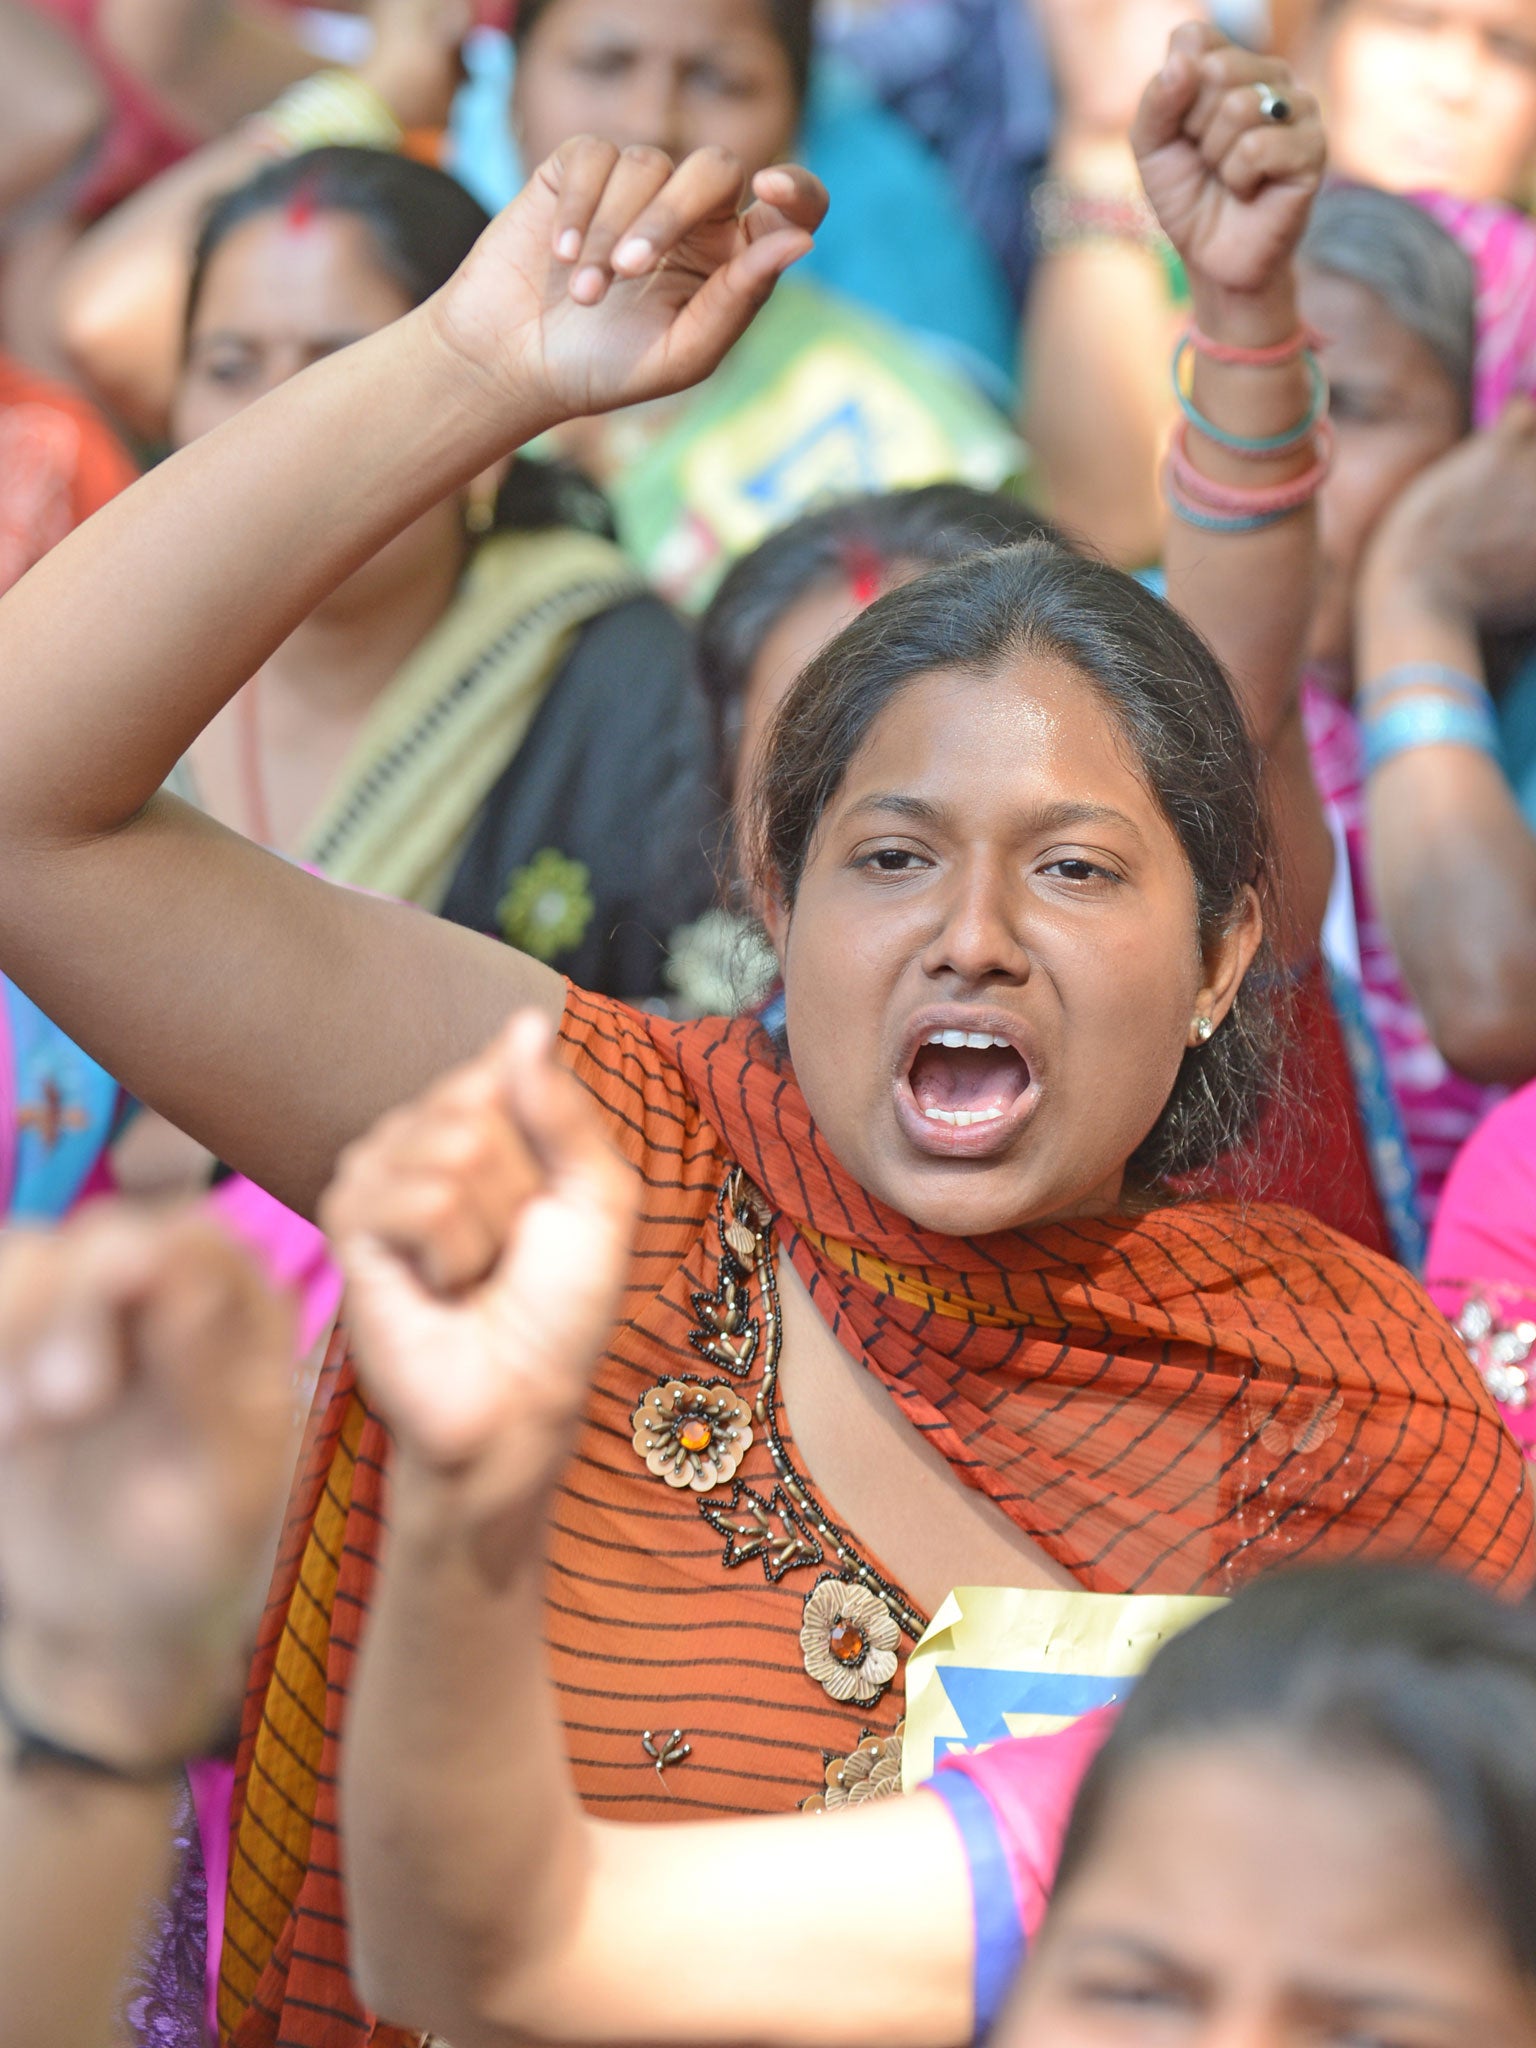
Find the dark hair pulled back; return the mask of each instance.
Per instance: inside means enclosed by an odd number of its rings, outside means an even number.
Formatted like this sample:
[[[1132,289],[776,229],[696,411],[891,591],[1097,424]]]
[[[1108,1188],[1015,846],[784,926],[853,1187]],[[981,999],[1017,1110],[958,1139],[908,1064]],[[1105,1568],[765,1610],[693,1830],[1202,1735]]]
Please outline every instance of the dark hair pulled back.
[[[1406,1771],[1425,1789],[1440,1816],[1448,1845],[1501,1929],[1517,1969],[1536,1979],[1536,1778],[1536,1612],[1450,1574],[1401,1566],[1335,1565],[1279,1571],[1249,1584],[1228,1606],[1197,1623],[1162,1649],[1133,1691],[1080,1789],[1058,1868],[1055,1895],[1063,1897],[1093,1852],[1109,1810],[1146,1759],[1187,1743],[1208,1748],[1214,1740],[1274,1734],[1308,1757],[1352,1767],[1364,1764]]]
[[[454,178],[433,167],[382,149],[329,145],[275,162],[213,201],[202,222],[193,255],[184,317],[184,341],[189,339],[212,260],[227,238],[249,220],[274,212],[339,213],[356,219],[366,228],[377,263],[414,308],[446,284],[489,224],[489,214]],[[512,462],[498,494],[491,522],[494,531],[572,525],[612,536],[612,517],[604,497],[590,481],[565,465],[520,460]]]
[[[815,0],[763,0],[767,19],[788,60],[796,103],[803,108],[807,94],[814,43]],[[517,0],[512,31],[515,45],[520,52],[540,20],[557,4],[559,0]]]
[[[1224,673],[1205,643],[1175,612],[1126,574],[1046,541],[981,553],[929,572],[879,598],[811,661],[774,718],[753,803],[747,853],[755,882],[792,907],[823,813],[880,715],[907,684],[931,671],[988,676],[1009,663],[1043,659],[1065,661],[1096,689],[1116,718],[1149,788],[1177,835],[1193,876],[1198,927],[1190,946],[1206,946],[1242,915],[1247,888],[1266,886],[1266,845],[1257,754]],[[1132,1180],[1145,1188],[1207,1172],[1251,1131],[1274,1083],[1280,1026],[1266,942],[1219,1030],[1207,1045],[1187,1051],[1164,1113],[1127,1165]]]
[[[700,622],[695,665],[710,711],[716,759],[717,787],[728,797],[733,789],[751,669],[770,631],[806,595],[834,581],[851,582],[867,567],[882,581],[892,569],[947,565],[981,551],[1036,539],[1060,539],[1055,527],[1016,498],[952,481],[909,489],[874,493],[841,500],[791,521],[731,566]]]

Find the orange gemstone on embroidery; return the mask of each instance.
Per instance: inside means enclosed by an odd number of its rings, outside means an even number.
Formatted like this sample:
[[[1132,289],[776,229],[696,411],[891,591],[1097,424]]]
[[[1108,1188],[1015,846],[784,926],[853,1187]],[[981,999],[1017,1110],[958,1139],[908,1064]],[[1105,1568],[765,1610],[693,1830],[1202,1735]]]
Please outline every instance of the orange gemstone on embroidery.
[[[695,1454],[708,1449],[712,1439],[712,1428],[708,1421],[700,1417],[683,1422],[677,1432],[679,1444],[683,1450]]]
[[[834,1658],[843,1665],[857,1662],[864,1654],[867,1646],[865,1634],[854,1623],[841,1619],[831,1629],[828,1639],[828,1646]]]

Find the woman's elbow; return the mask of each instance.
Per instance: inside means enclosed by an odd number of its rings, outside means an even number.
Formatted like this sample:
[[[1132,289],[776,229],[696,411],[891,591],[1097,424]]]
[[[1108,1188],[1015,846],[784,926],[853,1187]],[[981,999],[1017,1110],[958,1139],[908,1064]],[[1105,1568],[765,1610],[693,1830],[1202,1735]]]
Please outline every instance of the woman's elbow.
[[[1521,1085],[1536,1076],[1536,939],[1518,958],[1480,960],[1462,971],[1438,975],[1420,998],[1435,1046],[1452,1069],[1469,1080],[1489,1086]]]
[[[176,349],[174,321],[161,307],[146,302],[141,262],[97,259],[84,247],[64,273],[59,292],[56,318],[59,343],[76,372],[114,416],[135,433],[154,439],[166,432]],[[143,266],[152,261],[145,251]]]

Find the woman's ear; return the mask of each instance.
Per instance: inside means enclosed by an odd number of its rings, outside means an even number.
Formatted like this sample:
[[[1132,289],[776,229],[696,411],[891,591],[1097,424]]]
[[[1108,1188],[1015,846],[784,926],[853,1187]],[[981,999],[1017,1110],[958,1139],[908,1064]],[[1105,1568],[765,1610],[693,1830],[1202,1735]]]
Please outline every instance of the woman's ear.
[[[781,978],[783,974],[790,919],[790,912],[778,890],[769,891],[757,890],[755,908],[768,937],[776,958]]]
[[[1236,916],[1206,948],[1204,956],[1204,985],[1197,994],[1188,1043],[1193,1046],[1206,1042],[1225,1019],[1263,939],[1264,927],[1263,913],[1256,890],[1250,886],[1245,889]]]

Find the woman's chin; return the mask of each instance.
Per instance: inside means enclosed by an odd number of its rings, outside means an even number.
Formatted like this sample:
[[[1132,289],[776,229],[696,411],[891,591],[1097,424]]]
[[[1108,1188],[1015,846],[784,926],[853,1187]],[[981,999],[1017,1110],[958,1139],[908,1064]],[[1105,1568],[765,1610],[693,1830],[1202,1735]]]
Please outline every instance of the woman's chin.
[[[913,1150],[900,1135],[883,1159],[863,1161],[856,1175],[870,1194],[922,1231],[953,1238],[975,1238],[1028,1229],[1066,1218],[1108,1213],[1114,1206],[1122,1174],[1116,1172],[1094,1188],[1083,1185],[1080,1158],[1054,1164],[1034,1145],[983,1157]]]

